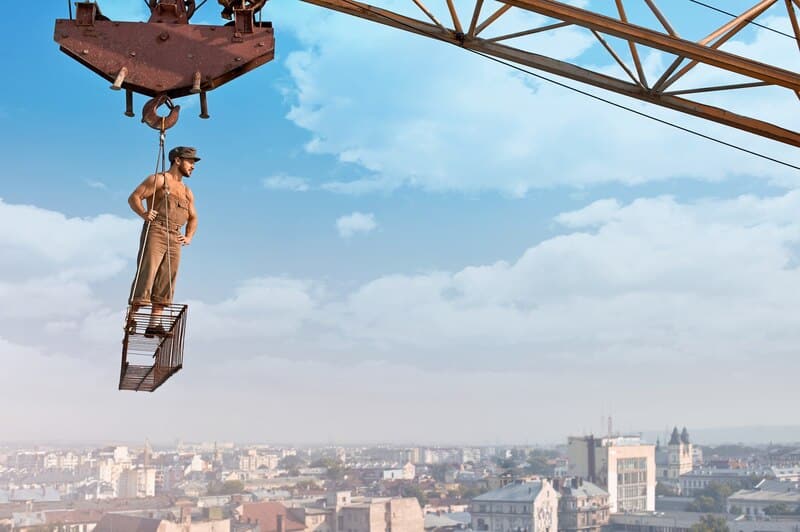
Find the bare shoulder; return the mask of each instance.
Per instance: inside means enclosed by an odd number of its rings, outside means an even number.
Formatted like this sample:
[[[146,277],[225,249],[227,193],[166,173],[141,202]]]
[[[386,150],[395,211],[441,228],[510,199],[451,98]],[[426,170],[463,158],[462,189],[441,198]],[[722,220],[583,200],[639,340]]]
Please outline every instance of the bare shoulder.
[[[194,200],[194,196],[192,191],[188,185],[184,185],[185,187],[186,196],[189,201],[193,201]]]
[[[146,194],[148,189],[152,189],[154,183],[156,178],[155,174],[151,174],[146,177],[136,188],[133,193],[142,196]]]
[[[141,183],[144,185],[151,186],[160,184],[159,182],[163,184],[165,176],[161,173],[156,174],[151,174]]]

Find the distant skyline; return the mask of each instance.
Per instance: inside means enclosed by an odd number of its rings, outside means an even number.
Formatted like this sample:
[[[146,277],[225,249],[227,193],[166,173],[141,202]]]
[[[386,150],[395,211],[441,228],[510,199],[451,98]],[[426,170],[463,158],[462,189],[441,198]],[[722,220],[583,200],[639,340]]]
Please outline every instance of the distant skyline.
[[[770,444],[781,445],[800,445],[800,425],[770,426],[757,426],[749,426],[706,428],[688,428],[692,443],[703,446],[714,446],[730,444],[765,446]],[[598,431],[591,433],[577,433],[565,435],[562,441],[505,441],[489,443],[479,443],[464,441],[440,442],[422,441],[343,441],[339,442],[309,441],[279,441],[217,439],[181,440],[186,445],[216,442],[222,444],[251,445],[298,446],[320,447],[327,446],[349,446],[353,447],[377,445],[402,446],[478,446],[482,447],[498,445],[519,446],[553,446],[566,445],[568,436],[579,436],[593,434],[599,437],[606,436],[603,432]],[[127,445],[143,445],[146,439],[155,448],[168,448],[175,445],[178,440],[169,441],[146,438],[134,439],[115,439],[81,440],[46,438],[39,441],[16,440],[10,439],[0,440],[0,445],[54,445],[99,446],[112,444]],[[666,444],[664,437],[669,435],[672,429],[666,427],[661,430],[646,430],[619,434],[632,435],[640,434],[647,443],[654,443],[660,438],[662,444]],[[682,429],[684,425],[678,424],[678,428]]]
[[[800,173],[705,141],[553,86],[447,45],[298,2],[269,1],[263,15],[275,23],[276,60],[208,94],[211,120],[199,120],[197,98],[184,98],[181,122],[168,132],[167,143],[197,146],[201,158],[189,183],[196,197],[200,228],[184,253],[175,301],[189,303],[184,369],[152,395],[117,392],[123,319],[141,224],[125,202],[130,191],[154,168],[158,134],[124,115],[124,95],[62,53],[52,40],[54,19],[68,15],[63,2],[33,10],[1,34],[7,77],[0,91],[0,436],[15,439],[101,439],[314,441],[559,442],[569,435],[596,430],[611,412],[620,431],[679,423],[688,427],[797,423],[797,376],[800,372]],[[797,164],[797,149],[592,89],[607,98]],[[796,41],[752,25],[722,47],[800,72]],[[797,97],[766,89],[761,93],[731,91],[707,97],[736,111],[759,108],[785,126],[800,131]],[[570,26],[536,43],[555,56],[610,69],[616,64],[589,32]],[[693,39],[730,19],[690,2],[662,2],[680,34]],[[143,21],[146,9],[142,0],[100,1],[105,16]],[[791,23],[777,4],[759,22],[790,33]],[[686,80],[730,81],[721,73],[699,67]],[[671,58],[655,51],[642,56],[646,70],[665,65]],[[222,22],[211,1],[194,22]],[[731,11],[751,7],[745,0],[725,0]],[[517,13],[502,24],[540,21]],[[430,8],[449,17],[444,1]]]

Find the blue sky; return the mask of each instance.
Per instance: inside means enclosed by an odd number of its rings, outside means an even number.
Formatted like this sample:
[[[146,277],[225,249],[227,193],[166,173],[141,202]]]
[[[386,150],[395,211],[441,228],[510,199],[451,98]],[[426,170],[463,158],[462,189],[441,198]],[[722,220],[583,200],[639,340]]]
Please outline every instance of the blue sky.
[[[613,411],[623,430],[647,430],[669,424],[716,426],[786,422],[789,376],[797,370],[797,317],[792,295],[797,284],[798,172],[722,147],[529,78],[453,47],[297,2],[273,0],[264,13],[276,25],[276,60],[208,94],[211,120],[199,120],[197,102],[186,98],[180,123],[168,133],[168,145],[194,145],[203,157],[191,179],[201,223],[196,238],[184,254],[176,298],[191,303],[185,370],[152,397],[115,392],[121,317],[134,265],[138,225],[125,197],[155,166],[157,133],[123,114],[124,96],[60,52],[52,39],[53,20],[66,17],[67,5],[50,5],[2,34],[7,79],[1,87],[0,253],[0,352],[10,368],[0,379],[0,403],[20,405],[0,412],[0,424],[11,437],[208,438],[286,441],[558,441],[567,434],[599,429],[600,416]],[[702,121],[592,90],[629,106],[797,164],[797,150]],[[735,110],[758,112],[797,130],[796,98],[790,93],[768,91],[708,97]],[[800,63],[793,41],[753,28],[726,45],[727,49],[797,70]],[[606,69],[617,67],[581,30],[564,29],[533,44],[555,56]],[[697,39],[727,19],[685,0],[663,6],[681,35]],[[147,18],[141,1],[101,2],[104,14],[123,21]],[[774,9],[761,22],[788,31],[786,12]],[[194,22],[217,23],[216,5],[210,1]],[[756,400],[743,392],[755,381],[774,384]],[[512,11],[502,25],[526,24],[532,17]],[[721,74],[698,68],[696,81],[726,80]],[[654,71],[669,59],[652,53],[644,61]],[[384,422],[364,426],[366,414],[380,414]],[[750,6],[739,0],[724,3],[733,12]],[[275,422],[254,426],[246,421],[254,415]],[[190,413],[176,425],[174,407]],[[127,426],[109,419],[125,411]],[[206,415],[220,421],[214,429],[205,426]],[[445,4],[429,3],[445,19]]]

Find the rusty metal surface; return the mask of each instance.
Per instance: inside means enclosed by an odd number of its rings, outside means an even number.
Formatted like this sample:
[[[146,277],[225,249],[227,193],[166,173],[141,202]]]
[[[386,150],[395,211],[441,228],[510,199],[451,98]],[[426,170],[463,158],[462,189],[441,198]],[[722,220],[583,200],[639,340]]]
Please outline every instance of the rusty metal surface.
[[[148,22],[164,22],[186,24],[194,13],[196,3],[192,0],[150,0],[149,5],[151,9],[151,16]]]
[[[122,68],[128,69],[121,88],[153,97],[162,94],[175,98],[192,94],[195,72],[201,72],[200,87],[202,91],[209,91],[272,60],[274,56],[274,34],[270,23],[255,24],[252,33],[236,32],[234,26],[124,22],[94,20],[91,25],[79,26],[76,20],[58,19],[55,25],[54,39],[60,46],[62,51],[110,82],[114,82]]]
[[[162,94],[147,101],[143,107],[142,114],[142,122],[157,130],[163,131],[172,127],[177,123],[179,117],[180,105],[174,105],[171,100],[167,95]],[[158,115],[157,110],[162,105],[166,105],[170,112],[164,116]]]
[[[150,307],[143,307],[129,317],[135,321],[135,325],[127,327],[124,334],[119,384],[118,390],[141,391],[153,392],[170,377],[182,369],[184,340],[188,307],[184,305],[171,305],[166,307],[160,319],[167,333],[161,336],[145,337],[145,331],[150,321]]]

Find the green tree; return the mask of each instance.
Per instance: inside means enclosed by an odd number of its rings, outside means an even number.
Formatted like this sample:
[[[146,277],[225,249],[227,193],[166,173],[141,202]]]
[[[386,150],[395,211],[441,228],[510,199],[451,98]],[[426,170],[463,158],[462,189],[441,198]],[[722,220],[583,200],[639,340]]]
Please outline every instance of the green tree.
[[[328,457],[324,457],[316,460],[311,463],[309,467],[324,467],[329,469],[334,468],[342,468],[342,463],[340,460]]]
[[[305,464],[303,460],[300,457],[292,455],[283,457],[278,464],[281,469],[291,470],[299,468]]]
[[[209,495],[229,495],[241,493],[244,491],[244,485],[241,481],[235,480],[230,480],[223,483],[216,481],[209,483],[207,491]]]
[[[656,487],[656,491],[655,489],[656,496],[668,496],[675,495],[675,490],[669,486],[662,482],[657,482]]]
[[[476,486],[467,487],[463,485],[459,485],[459,498],[463,500],[470,500],[474,498],[483,493],[483,490]]]
[[[732,505],[730,508],[729,513],[733,515],[742,515],[743,513],[742,509],[740,506],[736,505]]]
[[[339,460],[331,458],[321,458],[311,463],[310,467],[322,467],[326,468],[326,479],[336,481],[344,479],[344,464]]]
[[[701,517],[699,522],[691,526],[690,531],[693,532],[730,532],[725,518],[711,515],[705,515]]]
[[[688,511],[697,512],[717,512],[717,505],[713,497],[705,495],[698,495],[688,506]]]
[[[704,456],[716,456],[723,458],[746,459],[753,455],[760,453],[760,450],[749,446],[727,444],[714,447],[710,447],[704,448]]]
[[[497,465],[502,468],[507,470],[516,468],[517,463],[511,458],[494,457],[494,460]]]
[[[792,509],[788,505],[784,503],[776,503],[778,504],[773,504],[766,507],[763,510],[766,515],[784,515],[792,513]]]
[[[734,487],[726,484],[712,482],[703,490],[697,494],[694,501],[687,506],[688,511],[702,512],[715,512],[720,513],[725,512],[727,499],[739,486]]]
[[[533,454],[528,457],[526,466],[525,467],[525,471],[530,474],[539,475],[552,475],[554,471],[554,467],[549,463],[549,459],[545,456],[538,454]]]
[[[317,484],[313,481],[309,480],[303,480],[305,481],[300,481],[295,484],[295,489],[300,490],[306,490],[315,489],[317,488]]]
[[[421,507],[423,507],[428,503],[428,498],[422,490],[419,485],[415,484],[410,484],[406,485],[403,485],[400,490],[401,497],[416,497]]]

